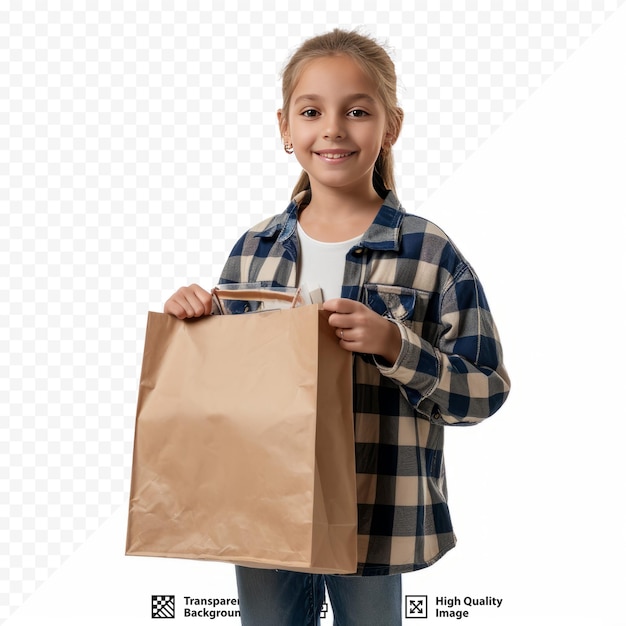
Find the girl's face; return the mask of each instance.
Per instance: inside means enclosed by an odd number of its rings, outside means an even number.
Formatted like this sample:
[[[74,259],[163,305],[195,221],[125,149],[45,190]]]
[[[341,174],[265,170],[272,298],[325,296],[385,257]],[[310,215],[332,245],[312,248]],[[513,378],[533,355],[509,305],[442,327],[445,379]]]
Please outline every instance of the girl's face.
[[[296,85],[290,101],[289,119],[283,120],[279,110],[279,120],[285,139],[293,145],[295,155],[304,170],[308,173],[312,190],[322,187],[349,192],[353,190],[368,191],[373,190],[372,179],[373,169],[383,143],[392,144],[392,137],[387,131],[386,117],[374,83],[350,57],[343,55],[316,59],[307,65]]]

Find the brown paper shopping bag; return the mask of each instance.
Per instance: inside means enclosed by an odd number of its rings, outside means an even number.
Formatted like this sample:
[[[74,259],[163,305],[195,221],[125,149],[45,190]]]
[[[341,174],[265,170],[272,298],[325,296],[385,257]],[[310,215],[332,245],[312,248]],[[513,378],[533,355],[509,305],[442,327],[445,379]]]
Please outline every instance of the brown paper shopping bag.
[[[129,555],[160,556],[224,561],[257,567],[324,573],[352,573],[356,571],[356,496],[350,353],[341,349],[322,309],[316,304],[289,309],[240,315],[217,315],[184,322],[166,314],[149,313],[137,411],[126,551]]]

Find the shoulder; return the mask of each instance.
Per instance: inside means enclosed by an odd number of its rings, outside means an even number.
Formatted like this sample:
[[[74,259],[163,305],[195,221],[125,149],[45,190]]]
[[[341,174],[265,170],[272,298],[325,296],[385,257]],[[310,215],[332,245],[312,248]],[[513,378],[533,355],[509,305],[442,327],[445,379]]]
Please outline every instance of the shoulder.
[[[282,212],[266,218],[251,227],[245,232],[241,236],[235,245],[232,254],[239,254],[244,253],[253,254],[255,249],[265,242],[269,241],[274,242],[285,233],[291,223],[295,229],[296,218],[291,203],[287,209]]]
[[[302,192],[290,201],[287,207],[280,213],[274,215],[263,220],[248,230],[243,237],[252,237],[284,241],[293,235],[297,226],[297,218],[301,202],[306,201],[308,192]]]
[[[452,274],[469,265],[467,261],[457,246],[443,229],[432,221],[413,213],[405,212],[399,229],[400,249],[400,255],[419,259],[420,261],[435,264],[446,269]]]
[[[416,214],[405,212],[401,225],[401,235],[404,236],[416,234],[425,236],[441,242],[442,244],[451,243],[450,239],[443,229],[433,222]]]
[[[440,240],[443,244],[450,241],[446,234],[439,226],[427,219],[418,215],[407,209],[403,203],[402,204],[393,191],[389,191],[384,199],[383,203],[374,224],[389,229],[397,229],[398,235],[403,236],[425,236]]]
[[[411,284],[414,288],[433,292],[444,293],[456,284],[478,280],[470,264],[455,243],[441,227],[430,220],[409,211],[397,201],[396,209],[398,218],[396,224],[396,250],[391,256],[385,255],[387,262],[393,262],[395,277],[402,277],[407,284]]]

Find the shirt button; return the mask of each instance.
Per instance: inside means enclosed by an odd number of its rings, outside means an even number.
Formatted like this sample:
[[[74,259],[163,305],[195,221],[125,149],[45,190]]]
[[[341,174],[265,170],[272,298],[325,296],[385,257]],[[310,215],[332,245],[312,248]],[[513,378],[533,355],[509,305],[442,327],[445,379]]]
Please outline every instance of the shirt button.
[[[363,253],[363,248],[357,248],[354,250],[354,254],[356,255],[359,255]]]

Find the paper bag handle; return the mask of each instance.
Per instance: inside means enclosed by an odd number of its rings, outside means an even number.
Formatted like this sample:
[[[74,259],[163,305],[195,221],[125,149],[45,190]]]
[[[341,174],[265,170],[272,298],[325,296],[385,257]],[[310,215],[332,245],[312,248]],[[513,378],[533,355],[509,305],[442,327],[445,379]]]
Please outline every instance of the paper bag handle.
[[[300,288],[293,294],[278,291],[274,291],[270,289],[252,289],[230,290],[219,289],[219,287],[213,288],[213,295],[217,302],[218,307],[222,313],[224,311],[220,300],[253,300],[257,301],[270,300],[278,300],[291,302],[291,308],[295,308],[297,303],[300,298],[301,290]]]

